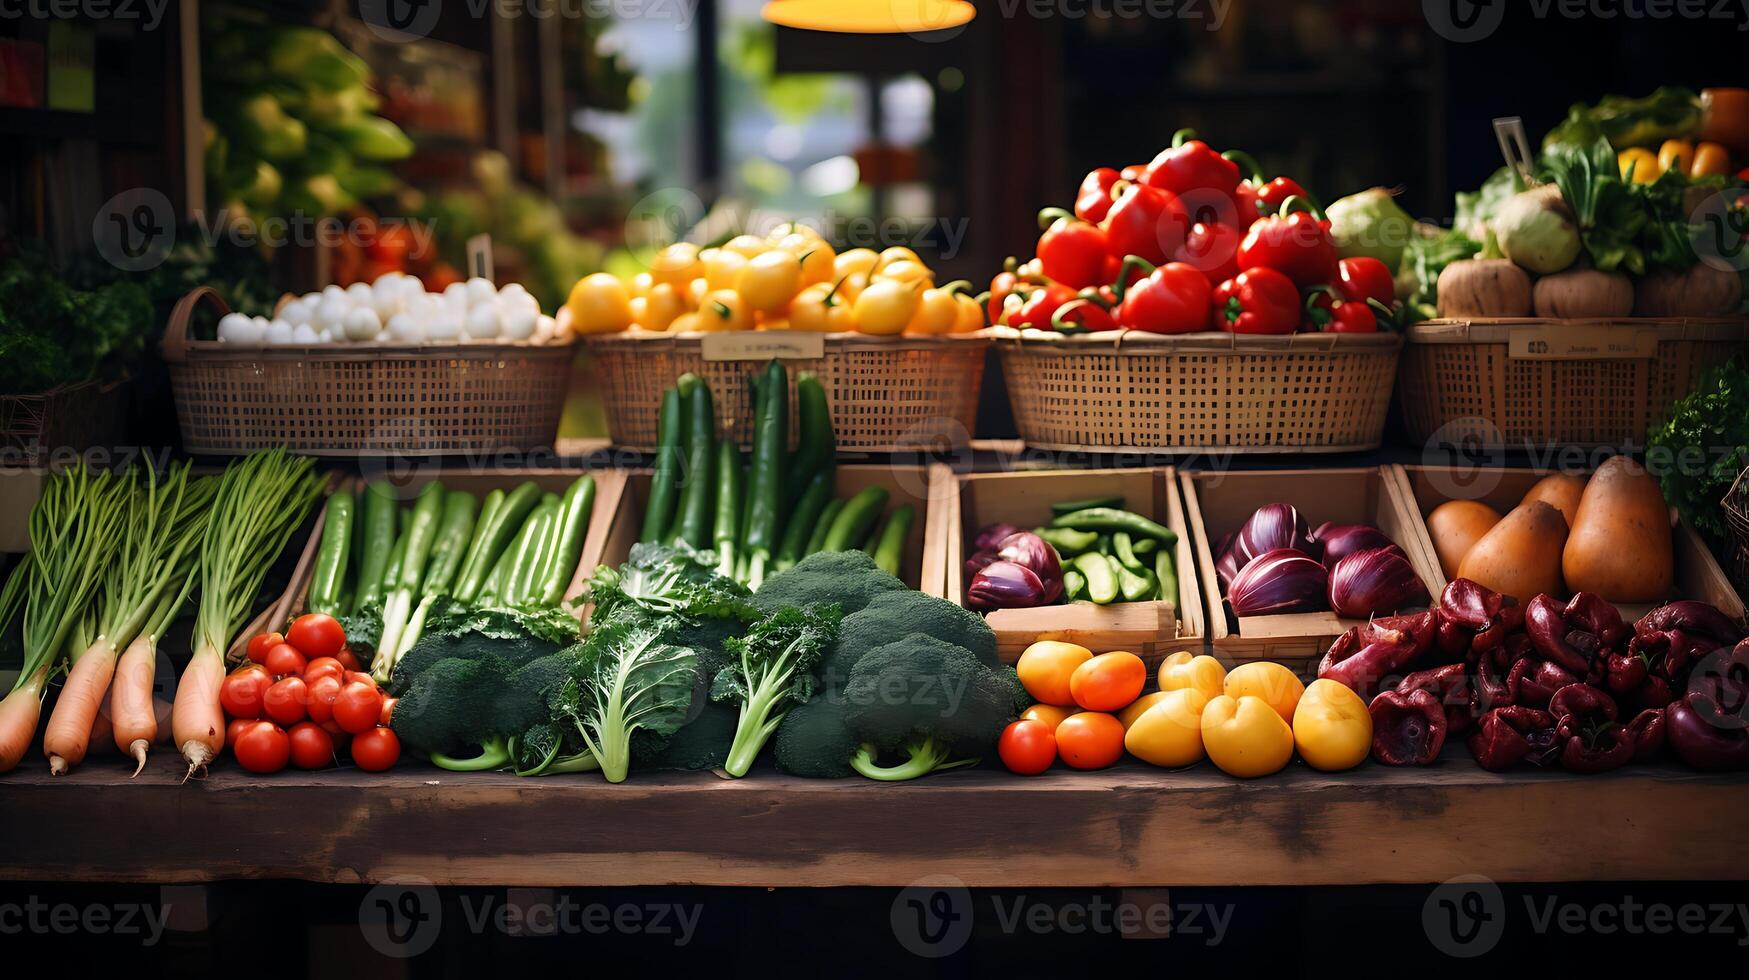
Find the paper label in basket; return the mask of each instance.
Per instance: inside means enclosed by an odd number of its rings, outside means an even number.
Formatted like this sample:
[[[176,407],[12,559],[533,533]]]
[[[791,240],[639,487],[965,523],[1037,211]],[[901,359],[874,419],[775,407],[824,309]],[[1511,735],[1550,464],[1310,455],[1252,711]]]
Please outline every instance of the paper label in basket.
[[[729,361],[783,359],[820,359],[824,353],[824,334],[809,332],[765,331],[739,331],[708,334],[701,338],[701,353],[705,361]]]
[[[1633,359],[1650,358],[1656,355],[1658,339],[1657,330],[1640,327],[1574,323],[1511,327],[1509,334],[1509,356],[1513,359],[1546,360],[1614,359]]]

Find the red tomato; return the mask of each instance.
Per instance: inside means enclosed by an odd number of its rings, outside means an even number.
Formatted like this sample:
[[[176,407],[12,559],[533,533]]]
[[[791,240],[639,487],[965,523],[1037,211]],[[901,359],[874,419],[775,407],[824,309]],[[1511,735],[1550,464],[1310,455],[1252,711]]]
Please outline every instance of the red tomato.
[[[246,718],[234,718],[227,723],[225,744],[234,748],[243,730],[256,723],[258,719]]]
[[[376,682],[373,676],[367,672],[348,670],[342,678],[345,684],[358,683],[364,683],[376,688]]]
[[[359,735],[376,726],[382,710],[382,695],[373,683],[353,681],[343,687],[333,707],[333,720],[344,730],[355,735]]]
[[[324,656],[314,658],[308,661],[301,675],[308,682],[312,683],[320,677],[330,675],[339,680],[343,680],[347,669],[336,658]]]
[[[264,663],[268,651],[280,644],[285,642],[283,635],[277,632],[257,634],[248,641],[247,648],[248,659],[256,663]]]
[[[309,657],[333,657],[345,647],[344,630],[336,619],[325,614],[313,613],[298,617],[287,630],[287,641]]]
[[[256,719],[261,717],[263,709],[263,694],[273,684],[273,680],[266,670],[258,664],[249,664],[235,670],[223,680],[220,690],[220,703],[228,717],[244,719]]]
[[[287,643],[280,643],[267,652],[264,662],[266,668],[274,677],[300,676],[306,666],[306,658],[297,648]]]
[[[320,725],[331,721],[335,704],[344,685],[338,676],[324,675],[312,680],[306,679],[308,690],[307,712],[310,719]]]
[[[263,774],[276,772],[284,768],[289,759],[291,748],[289,736],[279,726],[267,721],[256,721],[240,731],[233,750],[239,764],[248,771]]]
[[[998,754],[1009,770],[1022,775],[1036,775],[1048,769],[1057,757],[1056,741],[1051,727],[1043,721],[1024,719],[1011,723],[1003,732],[998,743]]]
[[[318,724],[305,720],[292,727],[289,734],[291,764],[297,768],[309,770],[325,768],[335,763],[335,748],[333,738]]]
[[[307,715],[309,696],[307,684],[302,678],[293,676],[283,678],[273,683],[262,697],[263,710],[266,716],[281,725],[289,726],[303,720]]]
[[[385,696],[382,702],[382,707],[378,722],[379,725],[386,727],[391,725],[393,710],[398,701],[398,698]]]
[[[352,740],[351,753],[353,759],[360,769],[372,772],[384,771],[395,765],[400,753],[399,739],[391,729],[383,727],[374,727],[359,734]]]
[[[358,661],[352,651],[348,648],[340,651],[335,657],[347,671],[357,671],[362,670],[362,666]]]

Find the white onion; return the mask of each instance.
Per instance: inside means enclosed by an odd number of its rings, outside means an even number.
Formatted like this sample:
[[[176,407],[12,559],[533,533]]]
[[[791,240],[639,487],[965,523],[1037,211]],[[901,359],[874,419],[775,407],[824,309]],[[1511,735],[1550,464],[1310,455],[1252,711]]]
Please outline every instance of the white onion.
[[[462,320],[447,309],[441,309],[425,321],[425,339],[436,342],[447,342],[455,340],[462,331]]]
[[[495,304],[487,303],[469,308],[463,326],[468,336],[473,339],[480,340],[494,339],[499,336],[501,326],[499,313]]]
[[[407,312],[400,312],[392,316],[387,323],[387,332],[392,340],[404,343],[416,343],[424,340],[425,332],[419,319]]]
[[[277,318],[282,319],[294,326],[310,322],[314,311],[302,300],[293,300],[286,303],[278,313]]]
[[[497,289],[491,281],[481,277],[475,277],[468,280],[466,284],[467,295],[470,307],[491,302],[497,297]]]
[[[374,294],[369,284],[361,282],[357,282],[346,288],[346,295],[354,307],[374,305]]]
[[[531,339],[536,332],[539,315],[536,311],[523,310],[506,313],[502,319],[504,337],[514,341],[521,341]]]
[[[374,309],[367,306],[355,308],[347,314],[343,323],[344,332],[348,339],[355,341],[373,341],[381,331],[382,323]]]
[[[242,346],[255,346],[261,343],[263,331],[253,319],[241,313],[230,313],[220,319],[217,329],[217,337],[219,341]]]
[[[291,340],[292,345],[307,346],[312,346],[320,343],[320,336],[314,328],[308,324],[301,324],[292,329]]]
[[[336,284],[330,284],[322,289],[321,295],[324,300],[335,299],[347,299],[347,292],[344,288]]]
[[[293,329],[290,324],[280,321],[273,321],[264,332],[263,339],[265,343],[272,345],[286,345],[292,343],[292,337]]]

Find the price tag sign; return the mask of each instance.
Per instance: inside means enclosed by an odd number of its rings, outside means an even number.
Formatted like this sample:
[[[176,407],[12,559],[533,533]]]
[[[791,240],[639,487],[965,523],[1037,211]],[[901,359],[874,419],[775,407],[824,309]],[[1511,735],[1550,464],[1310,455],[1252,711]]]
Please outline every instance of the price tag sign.
[[[1658,335],[1655,329],[1604,324],[1573,323],[1512,327],[1509,334],[1509,356],[1513,359],[1544,360],[1612,359],[1638,359],[1655,357],[1657,351]]]
[[[774,358],[790,360],[822,358],[824,351],[824,334],[812,332],[768,331],[737,331],[708,334],[701,338],[701,353],[705,361],[766,361]]]
[[[466,243],[468,277],[472,278],[476,277],[495,282],[492,243],[490,234],[479,234],[470,237]]]

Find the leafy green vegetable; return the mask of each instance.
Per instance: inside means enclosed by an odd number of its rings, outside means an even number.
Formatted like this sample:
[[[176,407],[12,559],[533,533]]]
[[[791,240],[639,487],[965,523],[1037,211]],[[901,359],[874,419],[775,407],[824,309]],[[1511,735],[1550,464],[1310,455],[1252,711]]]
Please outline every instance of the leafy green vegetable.
[[[1669,138],[1694,136],[1702,124],[1702,107],[1693,90],[1675,86],[1664,86],[1643,97],[1606,96],[1594,105],[1576,103],[1570,109],[1566,120],[1546,134],[1543,147],[1588,147],[1602,137],[1615,149],[1658,144]]]
[[[714,552],[695,550],[681,542],[675,545],[635,544],[626,563],[617,570],[605,566],[599,567],[588,585],[587,600],[595,604],[592,622],[624,622],[644,616],[675,616],[691,621],[709,618],[737,618],[749,622],[759,615],[750,605],[746,588],[717,572]]]
[[[1406,317],[1411,321],[1434,318],[1437,314],[1437,283],[1440,273],[1451,263],[1474,257],[1482,250],[1482,244],[1455,228],[1432,235],[1413,237],[1404,251],[1403,269],[1414,285],[1406,300]]]
[[[33,250],[7,263],[0,275],[0,391],[13,394],[33,394],[99,377],[116,376],[135,364],[143,354],[154,316],[149,296],[138,283],[119,281],[88,290],[79,289],[51,269],[42,254]]]
[[[577,652],[574,669],[548,699],[552,714],[572,724],[585,747],[593,754],[608,782],[622,782],[629,771],[631,737],[642,729],[666,736],[682,726],[691,707],[697,676],[698,652],[669,642],[666,629],[648,624],[614,624],[594,628]]]
[[[1735,359],[1708,372],[1692,393],[1675,403],[1669,420],[1652,428],[1648,438],[1648,464],[1658,475],[1666,500],[1686,516],[1695,527],[1719,541],[1728,537],[1721,517],[1720,501],[1745,465],[1749,465],[1749,371]]]
[[[1634,194],[1620,178],[1615,154],[1608,140],[1600,136],[1587,146],[1559,142],[1549,145],[1540,164],[1543,175],[1557,185],[1578,222],[1582,244],[1596,269],[1606,272],[1621,270],[1637,275],[1645,272],[1645,256],[1638,243],[1647,220],[1644,199]]]
[[[711,700],[740,703],[739,719],[725,768],[732,777],[745,775],[790,708],[811,699],[816,685],[815,669],[824,653],[837,639],[841,614],[835,605],[822,607],[787,608],[754,625],[744,637],[728,639],[726,646],[731,665],[717,673],[711,687]]]

